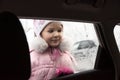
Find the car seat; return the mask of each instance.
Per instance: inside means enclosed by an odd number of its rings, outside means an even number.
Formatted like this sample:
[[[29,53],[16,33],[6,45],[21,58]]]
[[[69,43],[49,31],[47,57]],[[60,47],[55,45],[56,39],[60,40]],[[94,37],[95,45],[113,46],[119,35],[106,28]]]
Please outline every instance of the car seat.
[[[29,49],[26,37],[22,26],[20,22],[18,17],[14,14],[11,12],[5,11],[0,13],[0,29],[1,27],[0,32],[0,47],[1,45],[0,49],[1,53],[0,51],[0,80],[28,80],[30,76],[31,69],[30,64],[30,60]]]

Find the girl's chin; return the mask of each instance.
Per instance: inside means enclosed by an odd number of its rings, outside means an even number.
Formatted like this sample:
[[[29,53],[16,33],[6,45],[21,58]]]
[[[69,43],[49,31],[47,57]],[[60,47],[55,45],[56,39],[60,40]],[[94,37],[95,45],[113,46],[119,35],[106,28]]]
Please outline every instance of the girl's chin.
[[[60,45],[58,44],[53,44],[49,46],[53,47],[58,47]]]

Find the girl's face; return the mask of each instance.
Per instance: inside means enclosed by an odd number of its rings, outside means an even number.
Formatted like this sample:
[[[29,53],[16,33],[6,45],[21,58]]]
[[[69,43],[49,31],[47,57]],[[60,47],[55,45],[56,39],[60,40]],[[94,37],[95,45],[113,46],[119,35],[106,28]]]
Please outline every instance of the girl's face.
[[[63,25],[62,27],[61,23],[57,22],[51,22],[51,24],[50,22],[42,32],[41,35],[43,39],[47,42],[49,46],[54,47],[60,46],[58,45],[61,43],[63,32]]]

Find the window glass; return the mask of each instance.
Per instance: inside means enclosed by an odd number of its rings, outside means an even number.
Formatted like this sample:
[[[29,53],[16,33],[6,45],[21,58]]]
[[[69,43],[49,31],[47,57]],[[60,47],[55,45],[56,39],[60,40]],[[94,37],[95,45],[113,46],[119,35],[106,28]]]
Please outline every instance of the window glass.
[[[67,21],[60,21],[62,22],[64,27],[64,31],[63,34],[68,37],[73,41],[73,43],[71,51],[72,54],[75,58],[78,64],[78,69],[77,69],[78,71],[77,72],[93,69],[94,68],[96,56],[98,49],[99,44],[98,39],[96,35],[95,29],[94,28],[94,24],[92,23],[79,22]],[[34,29],[33,28],[35,27],[34,23],[35,19],[20,19],[21,22],[23,26],[27,37],[28,43],[29,44],[30,44],[35,35],[34,33]]]
[[[116,41],[119,51],[120,51],[120,34],[119,36],[120,32],[120,24],[117,24],[114,29],[114,34]]]

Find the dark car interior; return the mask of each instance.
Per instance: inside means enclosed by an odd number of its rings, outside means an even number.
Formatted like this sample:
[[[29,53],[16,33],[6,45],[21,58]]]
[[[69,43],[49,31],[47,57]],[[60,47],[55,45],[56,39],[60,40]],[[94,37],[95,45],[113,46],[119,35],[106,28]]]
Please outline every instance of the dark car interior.
[[[115,39],[113,32],[115,25],[117,25],[120,21],[120,10],[119,12],[120,6],[120,1],[118,0],[30,0],[32,1],[24,0],[1,0],[0,3],[0,23],[1,29],[0,33],[1,37],[1,53],[0,62],[1,64],[0,69],[0,74],[1,80],[28,80],[30,76],[31,72],[30,68],[30,59],[28,46],[24,32],[18,18],[33,18],[40,19],[38,18],[45,19],[65,20],[72,21],[77,21],[90,22],[94,23],[97,36],[99,40],[100,45],[99,46],[95,63],[94,69],[81,72],[64,76],[53,79],[51,80],[120,80],[120,55]]]
[[[16,15],[12,14],[14,13],[9,12],[5,11],[7,12],[1,12],[0,15],[0,25],[2,28],[1,27],[0,32],[1,40],[0,38],[1,44],[1,50],[0,48],[1,52],[0,61],[1,65],[0,67],[1,71],[0,69],[1,80],[28,80],[29,76],[30,76],[30,72],[31,72],[29,51],[27,42],[26,37],[23,30],[22,26],[19,20]]]

